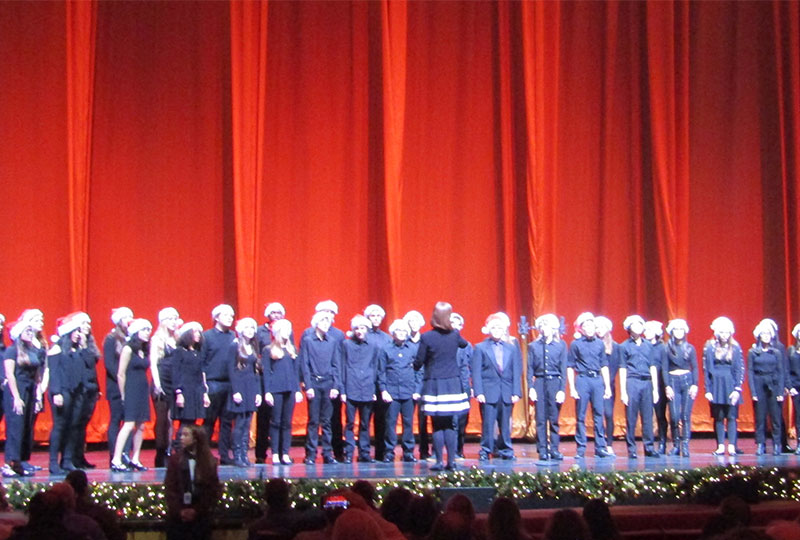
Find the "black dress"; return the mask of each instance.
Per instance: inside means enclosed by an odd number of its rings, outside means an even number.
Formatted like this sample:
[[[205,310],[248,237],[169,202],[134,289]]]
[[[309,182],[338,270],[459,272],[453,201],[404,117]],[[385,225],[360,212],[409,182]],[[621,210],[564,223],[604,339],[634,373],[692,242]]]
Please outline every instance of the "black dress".
[[[125,378],[124,421],[140,423],[150,421],[150,414],[149,385],[147,377],[147,371],[150,366],[149,359],[133,352],[127,367]]]
[[[181,420],[187,420],[191,421],[204,418],[205,414],[205,408],[203,402],[203,396],[205,389],[199,351],[190,350],[183,347],[178,347],[172,356],[172,384],[176,397],[179,390],[184,397],[184,407],[175,406],[173,410],[173,418]]]

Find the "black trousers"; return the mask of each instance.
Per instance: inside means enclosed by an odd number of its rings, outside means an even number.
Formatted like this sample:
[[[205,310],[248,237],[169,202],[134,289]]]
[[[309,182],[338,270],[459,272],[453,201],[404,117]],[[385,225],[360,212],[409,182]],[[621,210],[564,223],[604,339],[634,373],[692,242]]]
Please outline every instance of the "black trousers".
[[[13,409],[13,396],[11,391],[7,389],[4,394],[4,401],[6,424],[5,462],[9,463],[25,461],[29,460],[33,446],[33,431],[35,420],[35,385],[31,382],[23,382],[18,379],[17,384],[20,397],[24,403],[22,414],[16,414]]]
[[[374,401],[356,401],[348,399],[346,403],[345,447],[345,455],[351,458],[353,457],[356,444],[354,430],[356,411],[359,415],[359,427],[358,446],[359,458],[370,458],[370,443],[369,428],[370,418],[372,414]]]
[[[208,381],[210,405],[206,410],[206,415],[203,423],[210,442],[212,436],[215,424],[219,420],[219,430],[218,447],[220,462],[224,464],[231,461],[232,423],[232,415],[227,409],[227,405],[230,394],[230,383],[226,381]]]
[[[401,416],[402,422],[402,448],[404,457],[412,457],[415,443],[413,432],[414,400],[410,398],[404,399],[395,399],[391,402],[387,404],[385,416],[385,455],[392,455],[397,444],[397,424],[398,416]]]
[[[99,391],[95,388],[84,389],[78,395],[76,400],[77,418],[75,441],[74,460],[76,464],[82,464],[86,461],[85,457],[86,437],[87,428],[95,409],[99,396]]]
[[[595,448],[605,450],[607,445],[603,423],[603,415],[604,407],[603,403],[604,383],[601,376],[592,377],[576,374],[576,389],[579,395],[576,405],[576,413],[577,421],[575,439],[577,446],[577,452],[579,456],[584,455],[587,441],[585,420],[589,404],[591,404],[594,423],[595,439]]]
[[[727,426],[727,435],[728,443],[736,446],[738,434],[737,429],[738,412],[739,406],[727,404],[717,404],[711,403],[711,413],[714,421],[716,440],[718,445],[724,445]]]
[[[330,397],[330,387],[313,387],[315,398],[307,400],[308,417],[305,450],[307,458],[315,459],[318,446],[320,442],[320,430],[321,432],[321,439],[322,453],[324,457],[333,457],[332,436],[332,417],[334,408],[334,404]],[[340,401],[338,398],[334,401]]]
[[[295,403],[295,392],[289,391],[285,392],[272,392],[274,402],[271,415],[270,432],[270,438],[272,447],[273,455],[281,455],[288,454],[291,446],[291,434],[292,420]]]
[[[487,403],[481,404],[480,408],[482,417],[482,431],[480,455],[486,457],[493,453],[498,456],[506,458],[513,457],[514,453],[511,444],[510,423],[512,407],[512,403],[506,403],[501,399],[495,403]],[[495,439],[495,428],[497,427],[499,431],[499,435]]]
[[[74,466],[74,455],[78,433],[76,428],[78,419],[78,411],[76,405],[75,392],[63,392],[61,395],[64,403],[59,407],[55,406],[50,395],[50,401],[52,417],[52,427],[49,440],[49,459],[51,468],[61,465]]]
[[[543,377],[536,377],[533,386],[538,397],[535,408],[535,416],[538,451],[540,455],[558,451],[560,442],[559,419],[561,404],[556,403],[556,394],[563,389],[563,382],[561,378],[548,379]]]
[[[670,379],[670,385],[674,393],[673,399],[669,401],[670,421],[674,444],[676,444],[680,441],[688,442],[691,437],[691,417],[694,400],[689,396],[689,389],[692,384],[692,377],[690,373],[680,375],[667,375]],[[660,398],[666,401],[666,394]]]
[[[261,406],[258,407],[256,413],[256,429],[255,456],[256,460],[262,461],[266,459],[267,452],[270,447],[270,439],[269,435],[272,406],[269,405],[263,400]]]
[[[783,393],[783,388],[777,389],[773,383],[774,378],[771,374],[766,376],[756,374],[750,381],[751,392],[758,399],[753,404],[756,422],[755,431],[755,440],[757,444],[766,444],[767,418],[772,421],[772,437],[773,443],[777,448],[781,448],[781,440],[782,402],[778,402],[776,398]]]
[[[419,435],[419,456],[423,459],[429,457],[431,452],[430,445],[430,437],[428,427],[428,422],[429,416],[424,413],[422,398],[416,402],[417,408],[418,429]]]
[[[635,452],[636,447],[635,434],[637,419],[641,416],[642,426],[642,440],[644,444],[645,451],[652,452],[654,443],[653,424],[653,385],[651,379],[639,379],[628,377],[626,382],[627,386],[628,402],[626,409],[626,440],[629,453]]]

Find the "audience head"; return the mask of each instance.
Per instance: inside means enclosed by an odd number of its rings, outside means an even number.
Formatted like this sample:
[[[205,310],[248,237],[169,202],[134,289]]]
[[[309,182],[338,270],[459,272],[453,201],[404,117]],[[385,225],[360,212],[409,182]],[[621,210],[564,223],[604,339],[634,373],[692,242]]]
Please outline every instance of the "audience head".
[[[589,540],[590,534],[587,526],[582,517],[575,511],[571,509],[563,509],[554,513],[549,519],[545,529],[544,540]]]
[[[445,506],[445,512],[451,512],[459,514],[469,523],[472,523],[475,519],[475,510],[472,501],[464,494],[459,493],[452,496],[447,502]]]
[[[774,540],[795,540],[800,538],[800,523],[797,521],[777,520],[770,523],[765,529],[765,533]]]
[[[373,484],[366,480],[357,480],[351,488],[351,491],[361,496],[370,508],[375,508],[375,501],[377,497],[377,492]]]
[[[264,498],[270,512],[280,512],[287,511],[290,507],[290,486],[286,481],[280,478],[273,478],[266,483],[264,490]]]
[[[407,510],[414,496],[408,489],[401,487],[396,487],[389,491],[383,501],[381,508],[381,514],[384,519],[396,525],[401,532],[405,532],[408,528],[407,515]]]
[[[332,530],[332,540],[379,540],[385,538],[379,526],[371,516],[368,511],[356,508],[349,508],[342,513],[335,523]]]
[[[427,536],[430,532],[435,521],[439,514],[435,500],[429,495],[420,496],[414,497],[408,506],[407,512],[408,518],[408,533],[418,536]]]
[[[521,524],[521,515],[518,506],[514,500],[506,497],[498,497],[493,502],[488,515],[488,520],[489,539],[500,540],[518,538],[524,536]]]
[[[73,489],[77,497],[82,497],[88,493],[88,479],[86,474],[83,470],[77,469],[68,473],[64,481],[69,484]]]
[[[751,512],[749,504],[740,497],[736,495],[729,495],[720,502],[719,510],[721,514],[737,525],[749,526],[751,521]]]
[[[602,540],[619,538],[620,536],[615,523],[612,518],[610,510],[606,502],[601,499],[594,499],[587,502],[583,508],[583,517],[590,531],[592,540]]]
[[[460,513],[456,512],[446,512],[437,516],[427,540],[470,540],[472,537],[471,523]]]

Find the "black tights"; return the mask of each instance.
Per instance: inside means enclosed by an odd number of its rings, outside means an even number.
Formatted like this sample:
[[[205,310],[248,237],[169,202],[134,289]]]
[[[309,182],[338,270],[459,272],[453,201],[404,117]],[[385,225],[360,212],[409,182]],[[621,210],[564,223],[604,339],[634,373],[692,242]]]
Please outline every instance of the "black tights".
[[[433,428],[433,443],[435,458],[437,463],[443,463],[443,447],[446,447],[448,456],[447,460],[448,466],[454,463],[457,451],[457,439],[456,418],[453,414],[448,416],[432,416]]]

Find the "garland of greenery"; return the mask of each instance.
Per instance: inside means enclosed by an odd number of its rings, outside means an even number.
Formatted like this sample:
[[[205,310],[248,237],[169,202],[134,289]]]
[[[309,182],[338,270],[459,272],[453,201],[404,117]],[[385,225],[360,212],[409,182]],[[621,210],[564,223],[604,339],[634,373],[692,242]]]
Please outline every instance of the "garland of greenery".
[[[439,498],[441,488],[489,487],[496,490],[497,495],[515,498],[523,505],[553,506],[571,503],[578,505],[589,499],[602,498],[610,504],[627,504],[668,502],[713,504],[728,494],[738,494],[750,502],[762,500],[800,500],[800,468],[763,468],[729,465],[687,470],[669,469],[657,472],[619,472],[597,473],[583,470],[576,466],[567,471],[551,473],[527,472],[501,473],[485,471],[476,467],[428,477],[380,480],[375,483],[379,501],[394,487],[404,487],[417,494],[429,494]],[[142,521],[163,520],[166,514],[166,503],[163,484],[145,484],[93,483],[92,496],[95,501],[117,510],[124,520]],[[217,512],[219,520],[248,518],[261,514],[262,508],[261,495],[265,480],[225,481],[222,499]],[[334,489],[351,486],[353,479],[292,479],[292,498],[296,505],[316,504],[322,495]],[[54,484],[13,481],[5,485],[9,503],[16,508],[25,508],[32,495],[48,488]]]

